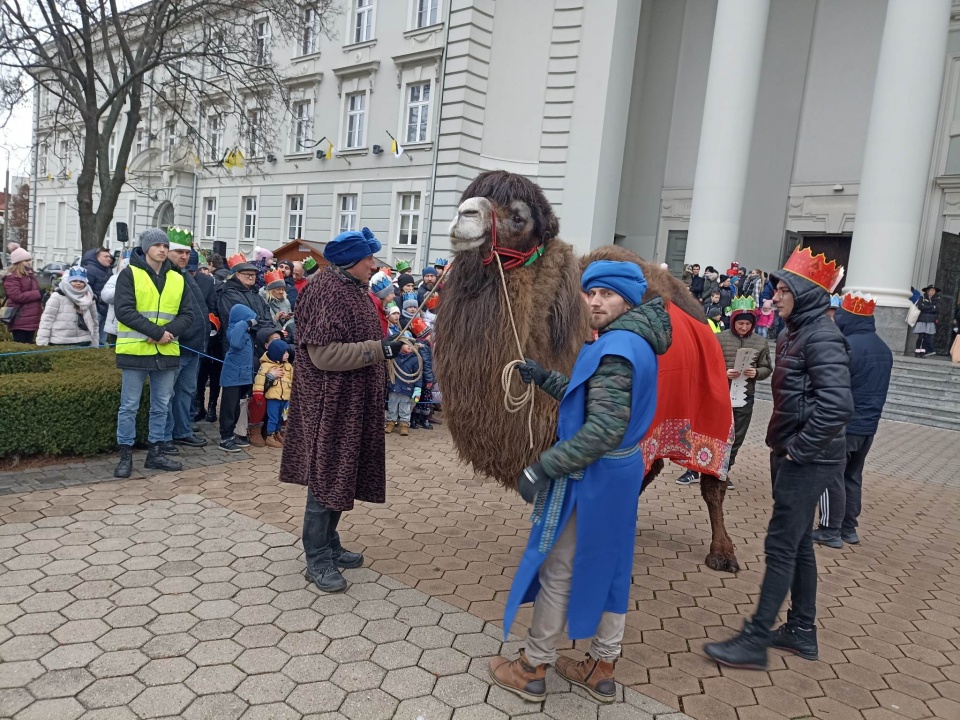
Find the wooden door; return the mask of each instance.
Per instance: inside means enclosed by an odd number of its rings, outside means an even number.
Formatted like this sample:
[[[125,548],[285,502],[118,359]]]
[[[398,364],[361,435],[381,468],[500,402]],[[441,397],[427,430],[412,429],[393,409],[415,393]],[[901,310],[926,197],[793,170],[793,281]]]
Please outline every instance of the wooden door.
[[[684,264],[685,251],[688,233],[687,231],[671,230],[668,234],[666,254],[666,258],[665,262],[668,264],[669,270],[675,277],[680,278],[683,272]]]

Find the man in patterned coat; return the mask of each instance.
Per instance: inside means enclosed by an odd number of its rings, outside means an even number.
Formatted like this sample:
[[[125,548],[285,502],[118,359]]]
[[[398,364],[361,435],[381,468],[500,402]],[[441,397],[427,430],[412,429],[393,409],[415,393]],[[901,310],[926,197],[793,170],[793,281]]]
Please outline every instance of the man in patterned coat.
[[[347,551],[341,546],[337,528],[342,512],[352,509],[356,500],[378,503],[385,502],[385,437],[383,431],[383,410],[385,399],[385,361],[399,353],[400,342],[384,338],[377,312],[368,292],[368,283],[378,266],[373,256],[382,245],[366,227],[360,232],[343,232],[326,245],[324,255],[331,267],[311,278],[298,298],[295,370],[280,472],[281,481],[308,486],[302,536],[306,559],[305,577],[324,592],[342,592],[348,586],[339,569],[363,566],[362,554]]]

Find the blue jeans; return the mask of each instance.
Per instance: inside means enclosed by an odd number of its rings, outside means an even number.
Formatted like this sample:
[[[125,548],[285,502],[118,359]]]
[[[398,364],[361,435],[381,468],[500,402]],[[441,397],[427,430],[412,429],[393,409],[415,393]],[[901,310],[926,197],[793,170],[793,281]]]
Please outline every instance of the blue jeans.
[[[174,438],[185,438],[193,435],[192,426],[192,409],[197,390],[197,377],[199,369],[199,356],[192,352],[181,350],[179,371],[176,380],[164,432],[164,441],[170,441]]]
[[[150,382],[150,404],[148,442],[153,443],[163,442],[166,422],[178,370],[145,370],[123,369],[120,405],[117,422],[117,441],[119,445],[133,446],[136,438],[136,418],[144,385],[149,376]]]
[[[266,400],[267,410],[267,434],[272,434],[281,429],[283,417],[283,414],[289,402],[283,400],[275,399]]]

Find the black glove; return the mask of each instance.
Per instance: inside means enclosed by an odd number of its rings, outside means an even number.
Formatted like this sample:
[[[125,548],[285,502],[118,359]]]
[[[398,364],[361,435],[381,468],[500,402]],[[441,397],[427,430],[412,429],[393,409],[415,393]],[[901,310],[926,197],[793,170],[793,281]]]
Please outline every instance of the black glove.
[[[250,330],[252,330],[256,327],[257,323],[258,322],[256,318],[252,318],[247,321]]]
[[[523,363],[517,366],[522,381],[527,384],[534,383],[538,386],[542,385],[547,379],[550,373],[541,366],[534,360],[526,358]]]
[[[404,344],[395,338],[399,337],[395,335],[382,341],[382,348],[385,359],[391,359],[397,356]]]
[[[539,490],[545,490],[549,487],[550,479],[546,474],[541,464],[539,462],[525,468],[518,479],[518,490],[521,496],[526,503],[532,503],[536,497]]]

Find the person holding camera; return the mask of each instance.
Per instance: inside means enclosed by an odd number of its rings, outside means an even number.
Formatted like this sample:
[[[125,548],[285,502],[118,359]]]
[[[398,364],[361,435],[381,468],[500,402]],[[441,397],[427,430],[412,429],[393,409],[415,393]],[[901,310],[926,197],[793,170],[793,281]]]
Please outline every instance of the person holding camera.
[[[383,247],[368,228],[341,233],[326,245],[323,256],[331,265],[307,283],[297,301],[297,351],[293,359],[294,372],[279,480],[307,487],[302,539],[306,557],[306,577],[323,592],[343,592],[348,584],[339,570],[363,566],[363,555],[343,549],[336,529],[343,512],[353,509],[355,501],[384,503],[386,482],[383,416],[386,388],[386,361],[398,355],[402,344],[393,335],[385,340],[378,312],[369,294],[369,282],[379,265],[373,255]]]

